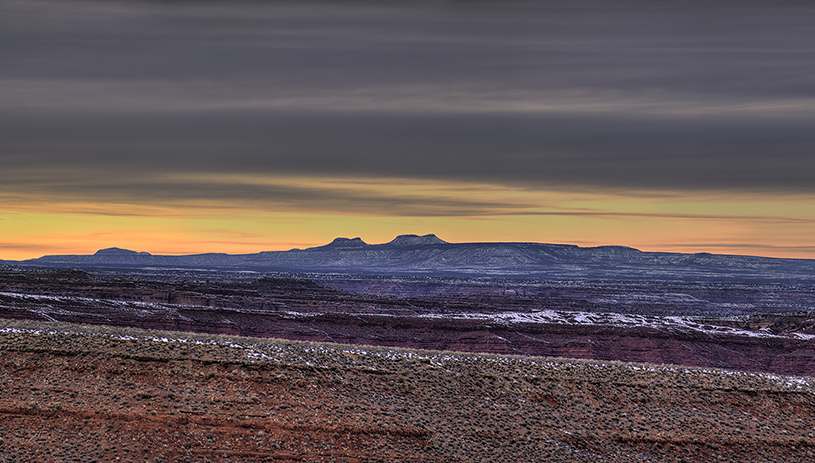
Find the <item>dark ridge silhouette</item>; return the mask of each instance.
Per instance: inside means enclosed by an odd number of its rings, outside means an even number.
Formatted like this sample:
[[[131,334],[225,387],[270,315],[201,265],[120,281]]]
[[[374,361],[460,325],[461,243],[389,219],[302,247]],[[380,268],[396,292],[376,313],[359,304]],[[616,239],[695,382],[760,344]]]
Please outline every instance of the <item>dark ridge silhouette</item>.
[[[216,253],[177,256],[157,255],[117,248],[103,249],[92,255],[62,255],[48,256],[16,263],[24,265],[89,268],[106,267],[162,267],[241,269],[298,272],[328,272],[381,275],[468,276],[517,277],[550,280],[579,279],[610,280],[653,280],[773,282],[809,282],[815,278],[815,260],[698,253],[645,252],[625,246],[580,247],[574,245],[531,243],[448,243],[431,234],[423,235],[400,235],[388,243],[371,245],[358,238],[337,238],[328,244],[303,250],[273,251],[239,255]]]

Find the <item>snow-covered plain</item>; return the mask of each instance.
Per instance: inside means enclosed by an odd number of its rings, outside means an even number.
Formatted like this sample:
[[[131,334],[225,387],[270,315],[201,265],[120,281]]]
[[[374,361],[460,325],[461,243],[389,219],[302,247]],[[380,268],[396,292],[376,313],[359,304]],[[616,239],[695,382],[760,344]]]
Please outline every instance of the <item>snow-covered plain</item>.
[[[475,320],[507,326],[533,324],[583,326],[607,326],[625,328],[643,328],[673,332],[697,333],[709,336],[733,336],[767,338],[795,338],[803,340],[815,339],[815,334],[796,332],[776,334],[767,329],[747,330],[717,323],[721,318],[686,316],[666,316],[617,313],[549,310],[537,310],[524,312],[481,313],[477,312],[439,313],[427,313],[416,315],[397,315],[402,318],[411,317],[422,319],[457,320]],[[88,308],[99,308],[114,312],[119,311],[140,317],[146,317],[159,313],[185,320],[190,320],[178,312],[182,309],[206,310],[207,307],[152,302],[126,301],[68,296],[41,295],[10,292],[0,292],[0,307],[22,307],[55,322],[54,316],[82,313]],[[277,309],[273,314],[290,319],[306,319],[318,317],[323,314],[316,312],[300,312]],[[351,313],[345,315],[371,317],[397,317],[392,314],[363,312]],[[95,313],[90,311],[89,316],[107,318],[111,312]],[[235,312],[259,312],[255,309],[228,309]],[[739,317],[731,317],[734,321]]]

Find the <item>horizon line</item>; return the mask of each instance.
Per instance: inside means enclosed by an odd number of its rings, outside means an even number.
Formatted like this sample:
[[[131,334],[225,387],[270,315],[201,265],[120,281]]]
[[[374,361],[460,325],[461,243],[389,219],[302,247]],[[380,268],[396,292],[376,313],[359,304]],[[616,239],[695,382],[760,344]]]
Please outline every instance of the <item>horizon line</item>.
[[[584,245],[569,243],[565,243],[530,241],[474,241],[452,242],[443,240],[433,233],[423,235],[413,234],[400,234],[390,241],[379,243],[368,243],[358,236],[351,238],[339,236],[327,243],[301,248],[296,247],[288,249],[274,250],[264,250],[246,253],[234,253],[214,251],[185,253],[153,253],[146,251],[138,251],[124,247],[113,246],[99,249],[91,254],[78,254],[74,253],[58,254],[47,254],[31,258],[14,260],[0,258],[0,262],[7,263],[22,263],[50,257],[87,256],[92,256],[104,251],[124,251],[138,255],[157,257],[182,257],[221,254],[229,256],[245,256],[266,253],[280,253],[312,250],[327,247],[337,242],[350,241],[356,241],[365,246],[384,246],[395,242],[400,238],[436,238],[438,242],[416,244],[428,246],[482,244],[532,244],[548,246],[555,246],[574,247],[582,249],[613,248],[624,248],[644,253],[683,254],[688,255],[709,255],[751,257],[770,259],[799,260],[815,260],[807,257],[781,257],[753,254],[745,254],[714,252],[701,250],[688,252],[660,250],[645,250],[632,246],[616,244]],[[705,246],[693,245],[695,247],[751,248],[788,249],[784,247],[750,244],[715,243],[709,243]]]

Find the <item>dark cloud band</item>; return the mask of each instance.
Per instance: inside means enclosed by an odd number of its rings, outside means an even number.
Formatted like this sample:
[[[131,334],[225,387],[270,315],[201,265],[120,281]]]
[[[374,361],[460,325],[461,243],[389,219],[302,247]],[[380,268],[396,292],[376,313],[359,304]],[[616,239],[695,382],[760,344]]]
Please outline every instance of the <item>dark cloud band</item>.
[[[196,187],[141,181],[174,173],[382,177],[484,182],[544,188],[768,191],[815,194],[815,134],[811,126],[815,112],[814,7],[794,4],[777,5],[695,2],[615,2],[567,2],[455,4],[442,3],[336,4],[245,3],[9,2],[0,20],[0,88],[5,98],[0,104],[0,180],[7,191],[38,186],[40,196],[69,190],[101,198],[121,194],[182,199],[202,194]],[[285,200],[322,201],[318,192],[296,194],[240,187],[221,194],[249,202],[264,194]],[[103,183],[80,180],[87,176],[107,179]]]
[[[815,156],[811,156],[815,135],[809,120],[784,120],[760,119],[735,121],[712,118],[648,118],[512,114],[466,116],[462,115],[402,115],[367,113],[311,113],[252,111],[225,111],[205,114],[87,115],[19,115],[0,119],[0,148],[4,154],[4,185],[10,185],[22,178],[15,171],[38,170],[55,181],[69,181],[61,172],[78,169],[109,176],[140,177],[187,172],[206,173],[327,175],[432,179],[520,184],[541,188],[587,186],[609,189],[732,190],[771,190],[810,193],[815,189]]]

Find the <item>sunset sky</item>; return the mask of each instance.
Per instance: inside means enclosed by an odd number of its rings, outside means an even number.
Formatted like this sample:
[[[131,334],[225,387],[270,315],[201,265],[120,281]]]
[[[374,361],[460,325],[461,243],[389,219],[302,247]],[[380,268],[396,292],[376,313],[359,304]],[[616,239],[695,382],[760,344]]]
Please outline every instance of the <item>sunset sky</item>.
[[[361,1],[70,1],[4,0],[0,3],[0,259],[25,259],[50,254],[87,254],[114,246],[157,254],[244,253],[318,246],[342,235],[380,244],[404,233],[434,234],[449,242],[508,241],[630,246],[647,251],[698,252],[815,258],[815,6],[810,2],[690,1]]]

